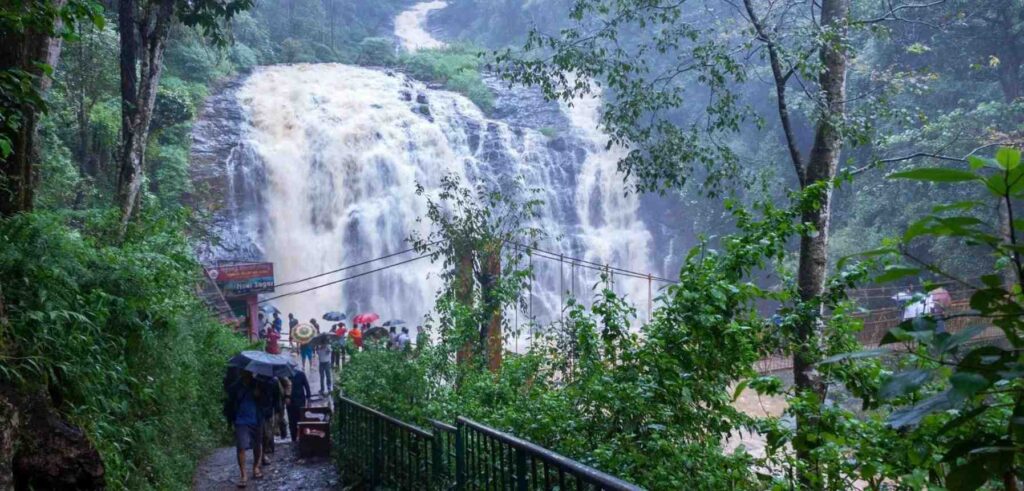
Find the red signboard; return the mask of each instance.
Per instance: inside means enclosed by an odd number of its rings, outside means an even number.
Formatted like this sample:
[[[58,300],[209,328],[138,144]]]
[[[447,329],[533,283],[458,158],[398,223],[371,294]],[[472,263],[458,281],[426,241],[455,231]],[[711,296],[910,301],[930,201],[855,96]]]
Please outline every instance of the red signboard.
[[[245,263],[212,267],[207,269],[208,276],[218,284],[226,296],[235,296],[274,292],[274,278],[273,263]]]

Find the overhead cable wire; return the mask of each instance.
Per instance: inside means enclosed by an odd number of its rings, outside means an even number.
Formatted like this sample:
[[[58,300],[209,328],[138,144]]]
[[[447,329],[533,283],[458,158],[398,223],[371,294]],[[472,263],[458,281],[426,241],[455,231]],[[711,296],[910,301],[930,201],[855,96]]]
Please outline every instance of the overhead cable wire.
[[[255,303],[261,304],[273,301],[282,298],[307,293],[315,290],[372,274],[430,257],[430,254],[424,254],[413,258],[353,275],[312,287],[297,291],[290,292],[259,300]],[[230,310],[221,312],[216,315],[222,315],[233,311]]]
[[[360,273],[323,284],[301,290],[286,293],[258,301],[257,303],[263,303],[286,297],[305,293],[329,286],[372,274],[402,265],[430,257],[430,254],[424,254],[413,258],[378,268]]]
[[[592,269],[618,273],[641,279],[651,279],[661,282],[677,284],[679,281],[630,270],[624,268],[618,267],[578,258],[563,255],[559,253],[546,250],[536,247],[518,243],[511,241],[506,242],[526,249],[531,250],[548,259],[563,261],[569,261],[577,263],[582,267],[588,267]]]
[[[416,250],[416,248],[410,248],[404,250],[358,263],[341,267],[337,269],[320,273],[315,275],[296,280],[289,281],[275,284],[275,288],[280,287],[287,286],[308,281],[314,279],[366,265],[375,262],[412,252]],[[438,242],[434,242],[426,245],[432,245]]]
[[[648,273],[642,273],[608,265],[604,265],[594,262],[566,256],[562,256],[558,254],[527,246],[521,246],[533,250],[533,255],[546,259],[563,262],[567,261],[579,267],[599,271],[615,273],[632,278],[646,280],[653,280],[665,283],[678,284],[678,281],[652,275]]]

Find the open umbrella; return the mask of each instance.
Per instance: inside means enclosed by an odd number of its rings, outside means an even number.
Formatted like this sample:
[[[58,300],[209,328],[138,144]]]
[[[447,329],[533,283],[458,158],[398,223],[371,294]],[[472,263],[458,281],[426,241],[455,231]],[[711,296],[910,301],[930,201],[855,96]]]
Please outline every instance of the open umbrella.
[[[342,312],[333,311],[327,313],[323,315],[323,319],[329,321],[335,322],[339,321],[343,321],[347,319],[347,315]]]
[[[280,310],[272,305],[268,304],[264,304],[259,307],[259,310],[265,313],[265,315],[270,316],[276,313],[280,314]]]
[[[321,333],[312,338],[309,344],[313,346],[319,346],[325,344],[330,344],[337,340],[337,336],[332,333]]]
[[[267,353],[259,351],[244,351],[228,360],[228,366],[242,369],[253,373],[257,375],[261,375],[269,377],[290,377],[293,373],[291,362],[287,357]]]
[[[373,327],[366,330],[363,334],[364,339],[373,340],[388,339],[389,333],[387,329],[383,327]]]
[[[385,327],[399,326],[407,323],[403,320],[393,319],[387,321],[382,324]]]
[[[353,318],[353,322],[356,324],[366,324],[371,323],[379,319],[380,317],[378,314],[370,312],[360,314]]]
[[[299,343],[303,343],[307,342],[317,334],[315,328],[308,324],[299,324],[294,329],[291,336],[291,339]]]

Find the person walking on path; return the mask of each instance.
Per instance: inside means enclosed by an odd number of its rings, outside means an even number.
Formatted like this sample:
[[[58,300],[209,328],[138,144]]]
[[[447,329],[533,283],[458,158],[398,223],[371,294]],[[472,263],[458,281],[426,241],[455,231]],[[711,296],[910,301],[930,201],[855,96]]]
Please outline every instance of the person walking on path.
[[[298,438],[298,424],[302,410],[306,405],[307,400],[311,397],[311,390],[306,376],[304,372],[300,370],[295,370],[291,378],[291,391],[286,401],[286,407],[288,419],[289,433],[292,442],[296,442]]]
[[[248,485],[248,478],[246,470],[246,451],[251,449],[253,453],[253,477],[260,480],[263,476],[261,469],[262,457],[262,418],[260,412],[260,406],[265,396],[250,372],[243,371],[238,378],[227,387],[228,399],[225,408],[225,415],[233,428],[240,478],[238,485],[241,489]]]
[[[280,316],[280,312],[273,312],[273,330],[277,332],[279,336],[283,329],[283,321]]]
[[[362,331],[357,323],[349,333],[349,337],[351,337],[354,351],[358,351],[362,348],[363,344]]]
[[[283,395],[281,391],[281,387],[276,377],[262,378],[261,385],[262,389],[265,396],[262,400],[259,406],[260,411],[263,443],[262,462],[263,465],[270,465],[271,461],[269,455],[275,453],[274,434],[277,428],[275,417],[277,406],[283,402]]]
[[[305,342],[307,343],[300,344],[300,358],[303,371],[312,369],[313,347],[309,342]]]
[[[295,348],[294,337],[294,331],[295,327],[299,324],[299,322],[292,313],[288,313],[289,325],[289,340],[292,344],[290,345]]]
[[[343,360],[346,343],[346,339],[347,331],[343,322],[336,325],[334,332],[335,338],[332,344],[332,366],[339,368],[341,363]]]
[[[320,334],[321,332],[320,326],[315,318],[310,318],[310,323],[314,328],[316,332],[316,334]]]
[[[288,436],[286,417],[286,405],[292,391],[292,385],[290,377],[282,377],[277,378],[279,384],[281,397],[279,399],[278,403],[275,407],[275,414],[274,418],[276,433],[282,439]]]
[[[410,342],[410,338],[408,328],[404,327],[401,330],[401,334],[399,334],[396,340],[396,348],[401,351],[407,350]]]
[[[324,395],[326,386],[326,393],[332,390],[332,353],[332,349],[329,343],[322,343],[317,348],[317,355],[319,364],[320,394]]]
[[[281,354],[280,345],[280,340],[281,336],[280,333],[272,329],[267,333],[265,352],[272,354]]]

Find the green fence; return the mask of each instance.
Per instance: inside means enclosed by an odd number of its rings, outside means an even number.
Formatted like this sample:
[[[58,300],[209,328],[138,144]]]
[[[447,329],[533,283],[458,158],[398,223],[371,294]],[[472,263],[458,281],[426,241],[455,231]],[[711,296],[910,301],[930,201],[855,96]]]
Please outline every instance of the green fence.
[[[641,488],[534,444],[465,418],[458,418],[455,426],[436,421],[431,422],[431,432],[398,420],[346,398],[340,396],[336,401],[340,472],[344,484],[362,489],[428,490],[579,490],[637,491]]]

